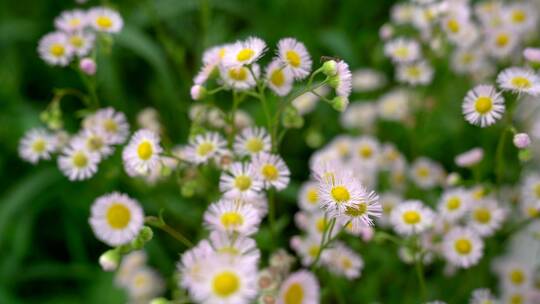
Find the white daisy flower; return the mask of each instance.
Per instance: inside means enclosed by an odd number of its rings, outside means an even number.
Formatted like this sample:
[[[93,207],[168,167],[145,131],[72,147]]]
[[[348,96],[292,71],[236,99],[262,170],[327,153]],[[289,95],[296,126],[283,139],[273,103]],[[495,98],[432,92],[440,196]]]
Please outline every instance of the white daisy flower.
[[[241,304],[248,304],[254,299],[257,294],[257,265],[251,261],[241,257],[232,258],[229,256],[217,255],[201,264],[201,281],[194,281],[189,290],[191,296],[195,302],[202,303]]]
[[[289,275],[283,282],[280,287],[278,297],[277,304],[290,304],[294,303],[303,304],[320,303],[320,287],[316,277],[314,274],[306,270],[300,270]]]
[[[129,126],[125,114],[117,111],[111,107],[106,108],[103,108],[97,111],[92,115],[87,117],[83,122],[84,129],[85,128],[93,130],[104,135],[108,144],[123,144],[127,139],[129,135]]]
[[[54,135],[50,133],[46,130],[42,128],[36,128],[30,130],[26,132],[24,136],[20,141],[18,149],[19,155],[22,159],[36,165],[40,159],[49,160],[51,157],[51,153],[56,150],[56,141]]]
[[[528,294],[526,289],[505,289],[502,294],[501,297],[501,301],[502,303],[515,304],[524,304],[535,303],[533,302],[529,302],[528,299]]]
[[[410,176],[417,186],[423,189],[427,189],[432,188],[440,184],[443,178],[444,172],[441,166],[437,163],[425,157],[420,157],[413,162],[410,169]]]
[[[339,170],[337,172],[324,174],[319,182],[319,194],[321,205],[325,210],[330,211],[333,216],[337,216],[342,214],[349,208],[354,208],[358,202],[365,201],[367,200],[367,194],[358,180],[349,172],[337,169]]]
[[[154,298],[158,297],[163,291],[165,286],[163,280],[160,276],[155,270],[150,268],[146,266],[142,266],[135,270],[131,275],[125,287],[127,290],[128,296],[130,300],[130,303],[135,303],[150,302]]]
[[[393,208],[390,216],[390,220],[395,231],[402,235],[418,234],[423,232],[433,224],[434,212],[420,201],[410,200],[401,203]]]
[[[185,149],[185,153],[186,159],[193,163],[198,164],[205,163],[210,160],[215,158],[224,152],[226,146],[226,142],[220,134],[216,132],[208,132],[197,136],[191,140],[189,146]]]
[[[377,218],[377,223],[382,226],[386,227],[390,225],[390,217],[393,210],[399,203],[403,201],[401,197],[394,193],[390,192],[386,192],[381,194],[379,198],[379,202],[381,206],[381,212],[382,210],[381,217]]]
[[[76,137],[72,139],[74,143],[78,146],[84,147],[91,153],[95,153],[99,154],[102,158],[106,157],[112,154],[114,150],[112,146],[107,143],[106,135],[97,132],[90,129],[83,129],[80,134]]]
[[[234,144],[234,151],[238,154],[243,156],[248,155],[252,156],[256,154],[266,152],[270,152],[271,148],[271,139],[268,133],[265,128],[257,127],[251,127],[243,130],[236,136]]]
[[[343,61],[338,61],[336,65],[336,75],[331,78],[329,85],[336,89],[336,95],[346,98],[348,98],[351,93],[352,87],[352,75],[349,69],[348,64]]]
[[[260,180],[252,164],[236,162],[232,164],[228,171],[221,174],[219,186],[225,197],[232,199],[250,199],[258,196],[262,189],[263,185],[263,181]]]
[[[462,110],[466,120],[473,125],[478,125],[482,127],[486,127],[491,125],[501,118],[505,110],[504,99],[501,93],[497,92],[496,88],[491,85],[478,85],[467,93],[467,94],[462,105]]]
[[[88,10],[88,21],[93,28],[98,32],[113,33],[117,33],[121,31],[123,26],[123,20],[118,12],[109,8],[103,7],[96,7]]]
[[[234,66],[228,67],[224,66],[220,66],[220,72],[221,78],[226,86],[239,91],[247,90],[254,87],[256,85],[256,81],[259,77],[260,73],[259,65],[255,64],[251,67],[252,71],[250,71],[248,67],[244,66]]]
[[[521,2],[517,3],[512,3],[506,6],[502,12],[503,18],[506,25],[520,33],[523,33],[532,30],[537,25],[538,21],[538,13],[536,8],[527,2]]]
[[[471,199],[469,193],[462,188],[457,188],[455,189],[447,190],[443,193],[438,205],[438,210],[441,216],[445,219],[451,222],[454,222],[462,218],[471,206]]]
[[[384,47],[384,54],[395,62],[398,63],[409,63],[414,61],[420,59],[421,55],[421,51],[419,43],[417,41],[405,38],[400,37],[393,40],[387,42]]]
[[[344,276],[350,280],[355,279],[361,276],[361,272],[364,266],[364,262],[360,255],[359,255],[351,249],[342,243],[336,243],[333,247],[328,249],[328,253],[324,262],[328,267],[331,272],[337,275]]]
[[[367,92],[376,90],[386,85],[386,78],[384,74],[379,71],[373,69],[365,68],[360,69],[356,70],[352,73],[352,87],[353,91],[358,92]]]
[[[520,203],[520,208],[521,214],[527,218],[536,218],[540,216],[540,200],[522,200]]]
[[[312,61],[308,52],[304,44],[300,42],[293,38],[282,38],[278,43],[278,47],[277,52],[279,59],[285,66],[289,67],[293,77],[298,80],[304,79],[308,76],[311,71]]]
[[[116,284],[122,286],[126,286],[135,271],[145,265],[147,261],[147,256],[145,252],[141,250],[137,251],[133,251],[123,256],[119,267],[114,279]]]
[[[254,239],[240,235],[231,237],[228,233],[221,231],[212,231],[209,237],[210,244],[217,254],[228,255],[235,257],[239,257],[238,256],[249,259],[255,266],[258,262],[260,257],[260,252],[258,248]]]
[[[67,66],[70,62],[72,58],[74,53],[73,49],[70,44],[67,34],[60,32],[53,32],[48,34],[47,34],[40,39],[38,47],[38,52],[43,60],[50,65]]]
[[[521,187],[521,195],[524,200],[536,201],[540,201],[540,176],[539,174],[533,173],[534,174],[529,174],[525,177]]]
[[[229,46],[226,51],[222,62],[225,67],[238,67],[251,64],[255,62],[263,55],[266,50],[266,43],[262,39],[255,37],[250,37],[243,41],[239,41]]]
[[[310,266],[314,262],[317,257],[319,253],[321,240],[321,235],[312,234],[308,234],[305,236],[293,236],[290,240],[290,247],[296,252],[300,259],[302,265],[306,267]],[[327,253],[324,249],[321,253],[321,262]]]
[[[319,209],[312,212],[304,212],[300,211],[295,214],[295,222],[297,226],[301,229],[305,231],[311,236],[320,239],[325,231],[329,229],[330,225],[330,219],[325,212]],[[338,230],[337,229],[332,232],[332,237],[337,234]]]
[[[534,275],[533,270],[528,266],[522,262],[515,260],[504,261],[500,266],[500,269],[497,269],[502,280],[503,286],[509,289],[520,290],[526,290],[533,284],[534,280]]]
[[[283,160],[279,155],[273,154],[264,153],[260,153],[253,156],[252,163],[253,169],[258,177],[258,179],[262,181],[264,189],[269,189],[270,187],[274,187],[278,190],[282,190],[286,188],[289,183],[290,172],[287,166]]]
[[[97,171],[97,166],[101,159],[98,153],[91,153],[86,147],[80,143],[72,140],[67,147],[63,149],[61,154],[58,158],[58,165],[63,174],[71,181],[85,180],[93,176]]]
[[[209,260],[213,259],[216,254],[208,240],[205,239],[201,241],[194,247],[186,251],[182,254],[180,262],[177,263],[177,268],[181,276],[180,286],[186,289],[190,289],[197,284],[200,284],[202,281],[204,266]]]
[[[275,59],[269,64],[266,69],[266,82],[269,88],[279,96],[284,96],[290,93],[292,89],[294,81],[292,71],[289,67],[284,65],[279,59]]]
[[[522,93],[526,93],[533,96],[537,96],[540,95],[540,78],[533,70],[526,68],[515,67],[511,67],[502,71],[497,77],[497,83],[503,90],[512,92],[520,94]]]
[[[391,18],[392,22],[393,22],[399,25],[399,24],[403,24],[412,23],[412,21],[414,17],[414,12],[416,7],[417,6],[412,3],[405,2],[401,3],[398,3],[392,6],[391,9]]]
[[[487,64],[485,58],[485,53],[482,48],[472,47],[466,48],[459,48],[455,50],[452,54],[451,63],[452,61],[452,67],[455,72],[459,74],[473,73],[477,71]]]
[[[158,166],[160,161],[160,155],[163,151],[163,150],[159,143],[161,138],[155,133],[145,128],[134,133],[128,144],[127,144],[122,153],[122,158],[127,172],[136,172],[140,175],[145,175]]]
[[[365,192],[364,199],[363,199],[354,203],[353,206],[347,207],[343,214],[339,216],[340,220],[345,223],[349,223],[349,228],[350,232],[354,233],[358,233],[362,231],[365,227],[374,225],[373,218],[379,218],[382,213],[382,208],[379,202],[379,198],[377,194],[373,191],[369,192],[365,189],[362,190]]]
[[[208,225],[209,229],[217,231],[223,231],[229,233],[235,232],[245,236],[253,234],[257,232],[261,219],[257,210],[251,205],[239,200],[221,200],[210,205],[204,215],[204,222]]]
[[[83,11],[79,9],[75,9],[73,10],[65,11],[60,14],[54,21],[55,26],[58,30],[69,33],[70,32],[78,32],[84,30],[88,23],[87,14]]]
[[[488,53],[493,57],[497,59],[502,59],[510,56],[519,44],[519,34],[509,29],[505,28],[498,28],[488,32],[486,39],[486,48]]]
[[[411,63],[401,64],[397,66],[396,77],[398,81],[409,84],[413,86],[420,85],[426,85],[430,83],[433,79],[434,71],[427,61],[423,60]]]
[[[495,304],[499,302],[497,300],[490,290],[486,288],[481,288],[483,289],[475,289],[472,294],[469,304]]]
[[[443,254],[448,262],[460,268],[468,268],[477,264],[483,255],[484,242],[474,230],[468,228],[454,227],[444,236],[443,243]]]
[[[409,101],[410,98],[408,93],[406,91],[398,89],[385,94],[377,100],[377,111],[379,115],[382,119],[393,121],[403,121],[408,115],[410,106]]]
[[[378,141],[374,138],[370,136],[361,136],[354,141],[353,154],[353,159],[358,162],[363,166],[370,167],[376,167],[378,158],[380,155],[380,145]]]
[[[369,131],[372,129],[377,117],[377,109],[376,105],[372,102],[366,101],[352,102],[342,114],[340,118],[340,122],[344,128],[353,129],[359,129]]]
[[[79,57],[83,57],[89,54],[94,45],[95,35],[90,32],[86,32],[80,31],[78,32],[72,32],[68,35],[68,39],[69,43],[75,54]]]
[[[506,210],[500,207],[494,199],[486,198],[472,205],[470,211],[470,219],[468,225],[474,230],[482,237],[487,237],[493,235],[501,226],[506,216]]]
[[[144,215],[143,210],[137,201],[122,193],[114,192],[97,198],[94,202],[91,208],[91,214],[89,222],[96,237],[100,240],[112,247],[129,243],[137,237],[143,226],[144,220]]]
[[[481,162],[484,157],[484,150],[481,148],[477,147],[462,153],[456,156],[454,160],[457,166],[462,167],[472,167],[480,162]]]
[[[303,210],[308,211],[314,211],[320,209],[319,205],[320,201],[318,191],[318,184],[313,181],[309,181],[302,184],[299,191],[298,199],[299,205]]]

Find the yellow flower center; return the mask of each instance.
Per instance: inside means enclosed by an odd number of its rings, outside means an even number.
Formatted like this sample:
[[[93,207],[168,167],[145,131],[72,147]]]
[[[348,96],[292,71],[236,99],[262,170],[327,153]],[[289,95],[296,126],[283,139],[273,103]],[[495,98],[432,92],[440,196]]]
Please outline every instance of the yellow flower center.
[[[112,19],[107,16],[98,16],[96,20],[96,24],[101,28],[108,29],[112,27],[113,23]]]
[[[237,274],[233,272],[229,271],[224,271],[215,276],[213,280],[212,285],[214,293],[223,298],[228,297],[237,292],[240,287],[240,280]]]
[[[477,208],[474,212],[473,216],[476,221],[484,224],[488,223],[491,219],[491,213],[488,209],[484,208]]]
[[[448,19],[447,25],[448,29],[453,33],[458,33],[460,30],[460,25],[458,21],[454,19],[450,19],[449,21]]]
[[[463,64],[469,64],[473,62],[475,58],[476,57],[472,54],[470,53],[466,53],[462,56],[461,60]]]
[[[473,192],[473,198],[477,200],[479,200],[483,198],[485,194],[485,192],[484,188],[479,188]]]
[[[219,58],[222,59],[224,58],[226,50],[225,48],[221,48],[218,53]]]
[[[525,281],[525,277],[524,272],[518,269],[513,269],[515,270],[511,271],[509,277],[511,282],[515,285],[520,285]]]
[[[232,255],[238,255],[240,253],[237,248],[236,248],[232,246],[225,246],[220,248],[219,248],[218,252]]]
[[[296,51],[292,50],[288,50],[285,55],[288,62],[288,63],[294,67],[299,67],[301,63],[301,58],[299,54]]]
[[[466,239],[457,239],[454,244],[456,252],[462,255],[466,255],[470,253],[472,250],[472,244],[470,240]]]
[[[534,188],[534,192],[537,198],[540,199],[540,183],[539,183],[535,185]]]
[[[78,168],[82,168],[86,167],[87,163],[88,163],[88,159],[85,153],[81,152],[76,152],[73,156],[72,158],[74,166]]]
[[[409,55],[409,49],[406,47],[399,47],[394,51],[394,55],[399,58],[403,58],[403,59],[408,57]]]
[[[256,153],[260,152],[264,148],[264,144],[262,140],[259,138],[255,137],[246,141],[245,146],[245,147],[248,151],[252,153]]]
[[[363,215],[367,212],[367,204],[363,202],[357,204],[353,207],[347,207],[345,211],[345,214],[351,217],[359,217]]]
[[[112,133],[116,133],[118,129],[118,126],[116,122],[112,119],[107,119],[103,121],[103,127],[107,132]]]
[[[525,12],[522,10],[514,10],[512,13],[511,18],[513,23],[522,23],[526,20],[527,16]]]
[[[199,144],[196,150],[197,154],[204,157],[205,156],[212,152],[214,150],[214,146],[212,143],[208,142],[204,142],[200,144]]]
[[[421,220],[421,216],[419,212],[414,210],[408,210],[403,213],[403,219],[406,224],[413,225],[418,224]]]
[[[454,210],[458,209],[461,205],[461,201],[459,197],[454,196],[449,199],[448,198],[447,205],[447,209],[450,210]]]
[[[536,217],[540,215],[540,209],[532,207],[528,207],[526,210],[527,215],[532,218]]]
[[[118,203],[114,203],[108,208],[106,216],[108,224],[114,229],[123,229],[129,224],[131,217],[131,213],[129,209],[124,204]]]
[[[45,151],[46,147],[46,141],[40,138],[35,140],[32,145],[32,150],[37,153],[41,153]]]
[[[527,78],[522,76],[515,76],[511,81],[512,85],[518,88],[523,89],[527,89],[531,87],[532,85],[531,81]]]
[[[136,287],[142,288],[148,281],[146,277],[147,276],[141,275],[137,275],[134,280],[134,283]]]
[[[88,138],[87,145],[88,149],[92,151],[98,151],[103,147],[104,143],[101,137],[95,136],[91,136],[93,137]]]
[[[416,66],[409,66],[407,69],[407,73],[410,77],[414,78],[418,78],[420,77],[422,72],[421,69]]]
[[[70,44],[76,48],[79,48],[83,46],[84,42],[83,37],[78,35],[73,35],[75,36],[71,36],[69,42],[70,40]]]
[[[513,294],[510,298],[510,304],[523,304],[523,296],[520,294]]]
[[[277,169],[274,165],[270,164],[265,164],[267,165],[264,165],[261,171],[264,178],[271,181],[275,181],[278,178],[279,174],[278,170]]]
[[[237,212],[232,211],[230,212],[225,212],[221,215],[220,220],[222,224],[225,228],[236,227],[242,225],[244,221],[243,216]]]
[[[282,69],[277,69],[273,71],[272,72],[270,78],[270,82],[277,87],[280,87],[284,85],[285,81],[285,76]]]
[[[493,104],[492,100],[490,97],[480,96],[482,97],[478,97],[475,103],[475,108],[477,112],[481,114],[485,114],[491,111]]]
[[[328,222],[324,218],[319,218],[316,222],[316,227],[317,231],[321,232],[322,233],[325,229],[327,226]]]
[[[349,258],[345,257],[342,260],[342,265],[344,269],[350,269],[352,266],[352,262]]]
[[[148,141],[142,141],[144,142],[140,143],[137,149],[137,153],[140,159],[145,160],[147,160],[151,158],[153,154],[153,149],[152,144]]]
[[[249,60],[254,56],[255,52],[251,49],[246,48],[239,51],[237,55],[237,60],[243,62],[243,61],[247,61]]]
[[[287,304],[301,304],[303,303],[304,295],[304,291],[302,285],[299,283],[292,283],[284,294],[284,303]]]
[[[70,20],[69,21],[68,23],[70,27],[75,28],[73,27],[78,27],[81,23],[81,22],[80,18],[74,18]]]
[[[309,256],[314,257],[314,258],[318,255],[320,248],[318,245],[314,245],[310,247],[308,251]]]
[[[504,47],[509,43],[510,39],[511,38],[507,35],[509,34],[502,33],[498,35],[497,36],[495,42],[498,47]]]
[[[359,149],[359,153],[362,158],[370,158],[373,154],[373,149],[368,145],[364,145]]]
[[[430,172],[429,168],[425,167],[419,167],[416,171],[418,176],[422,178],[427,178],[428,176],[429,178]]]
[[[331,190],[331,194],[333,199],[339,203],[348,201],[350,198],[350,194],[347,188],[343,186],[334,186]]]
[[[246,68],[244,67],[241,67],[237,68],[230,68],[229,71],[229,77],[236,81],[244,81],[247,79],[248,73]]]
[[[60,57],[64,55],[65,53],[65,48],[62,44],[58,43],[55,43],[51,45],[49,50],[52,55],[56,57]]]
[[[251,187],[252,181],[250,177],[245,175],[240,175],[235,178],[235,187],[242,191],[245,191]]]
[[[383,213],[385,214],[389,214],[391,213],[393,209],[393,205],[391,204],[383,204],[382,209]]]
[[[311,204],[316,204],[318,201],[318,193],[317,189],[313,189],[313,188],[308,190],[306,195],[307,199],[307,201]]]

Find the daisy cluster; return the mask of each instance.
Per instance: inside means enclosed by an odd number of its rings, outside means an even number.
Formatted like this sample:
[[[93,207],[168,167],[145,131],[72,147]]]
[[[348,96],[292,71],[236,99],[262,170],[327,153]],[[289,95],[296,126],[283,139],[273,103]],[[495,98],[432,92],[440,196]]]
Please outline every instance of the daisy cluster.
[[[87,57],[93,52],[97,38],[120,32],[123,26],[123,20],[119,13],[112,9],[105,7],[94,7],[87,10],[77,9],[62,12],[54,21],[55,31],[45,35],[40,39],[38,47],[38,52],[41,58],[47,63],[54,66],[67,66],[78,57],[81,69],[89,74],[95,73],[95,65],[94,61]]]

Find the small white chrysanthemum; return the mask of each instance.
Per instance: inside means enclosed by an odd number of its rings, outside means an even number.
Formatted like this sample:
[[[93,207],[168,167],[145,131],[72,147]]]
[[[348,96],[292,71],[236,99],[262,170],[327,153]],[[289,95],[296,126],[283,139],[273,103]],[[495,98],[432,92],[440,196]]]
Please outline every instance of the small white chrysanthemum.
[[[354,102],[350,104],[340,117],[340,121],[343,127],[350,129],[358,129],[370,131],[374,125],[376,121],[377,115],[377,109],[375,104],[371,102],[366,102],[363,101],[359,102]]]
[[[429,159],[424,157],[420,157],[413,162],[410,169],[410,176],[417,186],[423,189],[428,189],[440,184],[443,178],[444,172],[439,164]]]
[[[480,48],[458,48],[453,52],[451,61],[452,63],[452,69],[459,74],[474,73],[481,69],[487,64],[485,58],[486,58],[485,51]]]
[[[47,63],[51,65],[67,66],[73,57],[74,51],[69,42],[67,34],[60,32],[54,32],[46,35],[40,39],[38,47],[38,51],[42,59]]]
[[[247,237],[239,235],[230,237],[232,236],[224,231],[212,231],[209,237],[210,244],[217,254],[228,255],[235,257],[241,257],[249,259],[253,264],[257,264],[259,260],[260,256],[260,252],[258,248],[254,239]]]
[[[531,3],[527,2],[519,2],[515,3],[509,3],[509,5],[505,6],[504,10],[502,11],[505,24],[517,32],[522,33],[532,30],[537,25],[538,21],[538,12],[536,8]]]
[[[256,85],[256,79],[259,78],[260,73],[260,69],[258,65],[254,64],[251,68],[251,72],[248,67],[244,66],[234,66],[230,67],[220,66],[220,74],[221,78],[226,86],[240,91],[245,90],[252,88]]]
[[[280,286],[277,304],[290,304],[294,303],[303,304],[320,303],[320,288],[316,276],[312,273],[306,270],[301,270],[294,273],[290,274]]]
[[[70,46],[75,54],[80,57],[83,57],[89,54],[89,53],[93,47],[95,38],[94,34],[90,32],[84,32],[73,32],[68,35],[68,41]]]
[[[250,199],[258,196],[263,186],[263,182],[258,177],[252,164],[236,162],[232,164],[228,171],[221,174],[219,186],[225,197],[232,199]]]
[[[483,255],[483,249],[484,245],[483,241],[477,233],[473,229],[458,227],[454,227],[444,236],[443,245],[443,254],[448,262],[458,267],[467,268],[477,264]]]
[[[496,201],[489,198],[485,198],[473,204],[470,210],[470,219],[468,225],[480,235],[480,236],[485,237],[490,236],[494,234],[496,230],[500,228],[504,220],[506,215],[506,211],[498,205]]]
[[[360,277],[362,269],[364,266],[363,258],[351,249],[342,243],[336,243],[332,248],[328,249],[328,253],[325,257],[324,263],[328,266],[330,271],[334,274],[344,276],[349,279],[354,279]]]
[[[88,10],[88,21],[93,28],[98,32],[115,33],[120,32],[123,26],[123,20],[118,12],[109,8],[103,7],[96,7]]]
[[[318,191],[318,184],[313,181],[308,181],[301,185],[298,196],[299,205],[303,210],[308,211],[314,211],[319,209],[319,203],[320,201]]]
[[[522,262],[514,259],[506,260],[500,265],[500,269],[497,269],[502,280],[502,285],[508,289],[519,290],[525,290],[533,284],[534,280],[534,272],[529,266]]]
[[[532,201],[540,201],[540,175],[535,173],[531,174],[529,174],[525,177],[521,187],[521,195],[523,199],[523,200]]]
[[[475,289],[473,292],[469,303],[472,304],[496,304],[497,300],[490,290],[482,288],[483,289]]]
[[[229,46],[226,51],[222,62],[225,67],[240,67],[245,65],[249,65],[255,62],[263,55],[266,50],[266,43],[262,39],[255,37],[250,37],[243,41],[239,41]]]
[[[117,111],[111,107],[106,108],[103,108],[97,111],[92,115],[87,117],[83,122],[84,129],[85,128],[93,130],[104,135],[108,144],[121,144],[125,142],[129,135],[129,126],[125,114]]]
[[[246,304],[250,303],[257,294],[257,266],[251,261],[241,257],[230,258],[230,256],[216,255],[202,263],[200,273],[201,277],[201,281],[193,281],[189,290],[191,297],[198,303]]]
[[[239,200],[221,200],[210,205],[204,215],[204,220],[205,222],[211,230],[222,231],[230,233],[235,232],[245,236],[253,234],[257,232],[261,219],[257,210],[251,205]]]
[[[502,117],[505,110],[504,99],[494,86],[490,85],[478,85],[467,93],[467,94],[462,105],[462,110],[466,120],[471,124],[483,127],[489,126],[493,124]]]
[[[97,166],[101,159],[99,154],[90,152],[85,146],[78,142],[72,141],[63,150],[61,154],[58,158],[58,166],[65,176],[71,181],[85,180],[93,176],[97,171]]]
[[[471,201],[470,194],[462,188],[456,188],[444,192],[439,202],[438,206],[438,210],[441,216],[445,219],[451,222],[454,222],[462,218],[471,206]]]
[[[433,224],[434,212],[420,201],[410,200],[411,201],[406,201],[394,207],[389,218],[395,231],[403,235],[408,235],[421,233],[427,229]]]
[[[19,155],[22,159],[31,163],[36,164],[40,159],[49,160],[52,152],[56,151],[56,141],[54,135],[41,128],[37,128],[27,131],[26,133],[19,143],[19,147],[18,149]]]
[[[378,114],[382,119],[394,121],[403,121],[407,116],[409,112],[410,105],[409,104],[409,95],[406,91],[398,89],[389,92],[384,95],[378,100],[377,105]]]
[[[159,296],[163,291],[165,286],[163,280],[158,273],[158,272],[151,268],[146,266],[142,266],[135,270],[132,273],[124,286],[126,289],[131,303],[141,303],[145,302],[149,303],[152,299]]]
[[[377,218],[381,216],[382,212],[382,208],[379,202],[379,198],[377,194],[373,191],[369,192],[365,189],[363,189],[364,195],[362,200],[356,202],[351,206],[346,208],[343,214],[339,215],[339,218],[344,222],[349,224],[349,230],[353,233],[359,233],[363,229],[368,226],[373,226],[373,218]]]
[[[398,81],[412,85],[426,85],[430,83],[433,79],[434,71],[427,61],[423,60],[411,63],[401,64],[397,66],[396,77]]]
[[[284,96],[288,94],[292,89],[294,79],[290,67],[286,66],[279,60],[274,60],[266,67],[266,81],[269,88],[279,96]]]
[[[360,69],[356,70],[352,73],[352,85],[353,91],[358,92],[365,92],[372,91],[378,89],[382,87],[386,84],[386,79],[385,75],[381,72],[373,69],[365,68]]]
[[[157,134],[147,129],[143,129],[135,132],[128,144],[124,149],[122,155],[123,162],[127,172],[135,172],[141,175],[145,175],[158,166],[160,161],[160,155],[163,151],[162,147],[159,144],[160,140]]]
[[[348,207],[350,208],[354,208],[358,202],[367,201],[367,194],[360,183],[350,172],[337,169],[339,170],[331,174],[330,172],[323,175],[319,183],[319,192],[321,207],[331,212],[331,214],[335,217],[344,213]]]
[[[198,164],[205,163],[214,158],[220,155],[225,150],[226,143],[222,136],[218,133],[214,132],[209,132],[197,136],[191,140],[189,146],[185,150],[185,155],[187,160],[193,163]]]
[[[295,79],[299,80],[303,79],[308,76],[311,71],[312,61],[308,52],[304,44],[300,42],[293,38],[282,38],[278,43],[278,47],[277,52],[280,60],[285,66],[289,67],[292,74]]]
[[[182,254],[180,262],[177,263],[177,268],[181,276],[180,286],[186,289],[190,289],[198,283],[202,282],[202,277],[203,265],[215,256],[215,252],[208,240],[205,239],[201,241],[194,247],[186,251]]]
[[[138,202],[126,195],[116,192],[101,196],[95,200],[91,208],[91,214],[89,222],[96,237],[110,246],[117,246],[125,244],[134,240],[143,226],[144,218],[144,213]]]
[[[62,12],[54,21],[55,27],[59,30],[65,32],[76,32],[84,30],[88,23],[87,14],[83,11],[79,9],[74,9],[76,10],[71,10]]]
[[[537,96],[540,95],[540,78],[533,70],[526,68],[515,67],[511,67],[504,70],[497,76],[497,83],[503,90],[512,92],[520,94],[522,93],[526,93],[533,96]]]
[[[390,41],[385,44],[384,48],[384,52],[387,57],[391,58],[394,62],[399,63],[409,63],[414,61],[420,58],[421,54],[420,46],[417,41],[400,37]]]
[[[336,75],[332,77],[329,85],[336,89],[336,94],[341,97],[348,98],[351,93],[352,87],[352,75],[349,69],[348,64],[341,60],[336,63]]]
[[[493,30],[487,34],[486,43],[486,48],[488,53],[494,58],[501,59],[509,57],[518,45],[519,41],[519,35],[518,33],[507,28],[498,28]]]
[[[484,155],[484,150],[481,148],[477,147],[462,153],[456,156],[454,160],[456,164],[457,165],[461,167],[471,167],[479,163],[483,159]]]
[[[353,159],[363,166],[368,167],[376,167],[378,162],[377,161],[380,154],[380,145],[378,141],[374,138],[370,136],[361,136],[355,140],[352,148],[353,152]]]
[[[107,143],[106,135],[97,132],[90,129],[83,129],[79,135],[72,139],[75,145],[84,147],[91,153],[95,153],[99,154],[102,158],[106,157],[112,154],[114,150],[112,146]]]
[[[381,216],[376,222],[381,225],[386,227],[391,224],[390,219],[391,214],[393,210],[399,203],[403,201],[399,195],[390,192],[386,192],[381,194],[379,200],[381,207],[382,211]]]
[[[270,187],[274,187],[278,190],[282,190],[286,188],[289,183],[290,172],[287,166],[283,160],[279,155],[265,153],[261,153],[253,156],[252,163],[253,169],[259,180],[263,181],[263,187],[268,190]]]
[[[260,127],[253,127],[251,128],[247,128],[237,135],[235,139],[234,147],[234,151],[238,154],[243,156],[248,155],[254,155],[265,152],[270,152],[271,146],[271,139],[269,135],[265,129]]]

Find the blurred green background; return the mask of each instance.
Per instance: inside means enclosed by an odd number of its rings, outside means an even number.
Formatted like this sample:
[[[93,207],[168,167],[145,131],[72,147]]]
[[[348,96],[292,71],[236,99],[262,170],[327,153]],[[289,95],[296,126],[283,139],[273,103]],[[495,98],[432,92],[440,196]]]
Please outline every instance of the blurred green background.
[[[169,223],[195,240],[200,236],[201,217],[208,201],[182,198],[178,185],[173,179],[153,187],[126,178],[121,165],[119,148],[114,156],[101,164],[99,173],[89,181],[70,183],[57,169],[54,162],[42,162],[35,167],[22,162],[17,155],[18,141],[25,131],[40,124],[39,114],[51,100],[53,88],[83,88],[74,70],[48,67],[37,55],[36,48],[39,38],[53,29],[53,20],[61,11],[79,6],[72,0],[3,0],[0,4],[0,303],[124,303],[124,293],[112,285],[113,275],[102,271],[96,260],[107,247],[94,238],[87,222],[90,204],[98,196],[114,190],[123,191],[140,200],[147,214],[155,214],[163,207]],[[99,96],[103,102],[127,114],[134,130],[136,113],[149,105],[158,109],[167,133],[174,143],[185,143],[189,132],[188,108],[191,103],[189,92],[193,76],[199,68],[202,51],[207,47],[252,35],[260,36],[272,47],[282,37],[292,36],[304,42],[317,63],[322,55],[337,56],[346,60],[352,68],[375,66],[391,75],[392,66],[381,57],[378,29],[387,19],[393,1],[253,0],[126,0],[110,2],[124,17],[125,29],[116,37],[112,56],[100,56],[98,63]],[[366,263],[362,278],[351,283],[343,279],[335,280],[348,303],[418,303],[418,288],[412,267],[399,263],[394,246],[364,245],[357,240],[350,240],[351,247],[359,249]],[[401,129],[392,124],[381,127],[379,134],[385,140],[395,141],[410,157],[427,154],[451,167],[454,155],[476,144],[493,147],[498,129],[492,130],[490,136],[461,138],[471,129],[463,124],[458,102],[426,118],[416,131],[420,139],[412,148]],[[293,173],[294,182],[279,198],[278,214],[284,234],[279,241],[282,246],[288,246],[288,237],[296,232],[292,221],[297,187],[308,177],[307,160],[312,151],[303,141],[306,130],[296,130],[287,135],[282,153]],[[441,266],[427,273],[430,295],[443,297],[450,303],[461,303],[473,288],[495,284],[488,277],[489,264],[485,262],[461,279],[448,280],[441,275]],[[170,278],[183,247],[162,233],[156,231],[156,237],[148,246],[151,265]],[[322,132],[327,140],[340,131],[336,114],[326,105],[308,117],[306,125]],[[443,74],[445,86],[440,87],[446,100],[460,99],[468,88],[456,89],[456,77]],[[75,132],[79,123],[72,115],[82,106],[68,97],[62,104],[68,131]],[[264,249],[268,234],[263,230],[258,238],[260,247]],[[459,139],[458,144],[442,147],[449,138]],[[334,302],[336,295],[323,294],[326,303]],[[99,5],[99,1],[90,1],[81,7]],[[368,94],[358,98],[373,98]],[[321,271],[321,279],[328,275]]]

